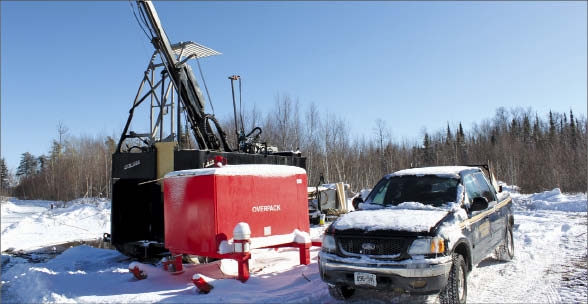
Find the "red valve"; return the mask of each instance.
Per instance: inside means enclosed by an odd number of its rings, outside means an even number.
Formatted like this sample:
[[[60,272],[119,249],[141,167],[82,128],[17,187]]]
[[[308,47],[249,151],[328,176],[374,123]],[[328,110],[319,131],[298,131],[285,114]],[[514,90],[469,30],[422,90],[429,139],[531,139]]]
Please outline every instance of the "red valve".
[[[147,278],[147,274],[142,270],[139,267],[138,263],[134,262],[132,262],[129,266],[129,270],[134,276],[136,278],[139,280],[142,280]]]
[[[192,278],[192,281],[199,290],[199,293],[207,294],[208,293],[213,289],[213,286],[205,280],[206,277],[202,275],[198,274],[194,274]]]
[[[221,156],[215,156],[214,161],[216,167],[221,167],[225,165],[227,165],[227,159],[225,157]]]

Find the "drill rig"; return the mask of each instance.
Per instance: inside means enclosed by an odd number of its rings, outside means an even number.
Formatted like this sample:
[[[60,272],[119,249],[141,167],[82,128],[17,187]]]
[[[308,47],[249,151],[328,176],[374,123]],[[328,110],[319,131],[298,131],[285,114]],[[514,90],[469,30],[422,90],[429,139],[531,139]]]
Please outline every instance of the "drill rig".
[[[128,256],[140,258],[149,258],[166,251],[164,247],[164,217],[162,176],[172,171],[203,168],[214,164],[214,159],[219,156],[226,160],[227,164],[276,164],[296,166],[304,168],[306,159],[297,152],[279,152],[258,141],[261,129],[256,127],[249,134],[245,134],[241,118],[241,130],[236,130],[239,143],[235,148],[230,147],[226,134],[214,116],[205,112],[205,99],[188,61],[221,54],[194,42],[170,43],[154,7],[150,1],[136,1],[135,17],[155,48],[130,110],[128,119],[112,158],[112,200],[110,241],[119,251]],[[129,130],[136,109],[148,100],[150,104],[150,132],[140,133]],[[182,113],[185,123],[189,126],[197,149],[187,149],[190,134],[182,131]],[[233,101],[236,127],[237,119],[234,89]],[[230,76],[232,89],[234,80],[239,80],[238,76]],[[169,131],[163,131],[168,125]]]

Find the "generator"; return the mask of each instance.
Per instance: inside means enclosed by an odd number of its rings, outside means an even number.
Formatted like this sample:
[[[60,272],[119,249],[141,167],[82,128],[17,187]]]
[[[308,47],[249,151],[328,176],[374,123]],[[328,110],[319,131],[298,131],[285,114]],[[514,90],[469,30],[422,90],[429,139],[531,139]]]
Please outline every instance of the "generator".
[[[246,223],[249,228],[250,249],[260,248],[294,242],[294,230],[309,233],[308,211],[306,196],[306,171],[298,167],[278,165],[229,165],[204,169],[176,171],[166,174],[164,183],[165,247],[173,252],[216,258],[224,252],[223,243],[230,244],[234,238],[234,228],[240,223]]]

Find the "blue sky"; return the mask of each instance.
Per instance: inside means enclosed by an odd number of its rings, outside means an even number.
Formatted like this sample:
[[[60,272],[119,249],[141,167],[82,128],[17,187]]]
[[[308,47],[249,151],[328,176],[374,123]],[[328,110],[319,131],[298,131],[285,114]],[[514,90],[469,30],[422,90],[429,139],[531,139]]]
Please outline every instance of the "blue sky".
[[[277,93],[299,99],[303,108],[311,102],[316,103],[321,111],[336,114],[348,121],[354,136],[371,135],[375,119],[382,118],[391,129],[395,140],[421,138],[423,128],[432,131],[462,122],[467,129],[473,123],[492,117],[497,107],[533,107],[541,116],[551,110],[562,112],[572,110],[578,115],[587,115],[587,39],[586,2],[510,2],[503,2],[232,2],[154,2],[171,42],[192,40],[219,51],[224,55],[201,60],[217,116],[223,119],[232,112],[230,86],[227,76],[238,73],[244,80],[243,102],[261,108],[271,108]],[[28,151],[36,155],[47,153],[59,120],[68,127],[71,135],[119,135],[127,119],[128,111],[153,48],[136,23],[128,2],[1,2],[2,155],[12,169],[16,168],[21,153]]]

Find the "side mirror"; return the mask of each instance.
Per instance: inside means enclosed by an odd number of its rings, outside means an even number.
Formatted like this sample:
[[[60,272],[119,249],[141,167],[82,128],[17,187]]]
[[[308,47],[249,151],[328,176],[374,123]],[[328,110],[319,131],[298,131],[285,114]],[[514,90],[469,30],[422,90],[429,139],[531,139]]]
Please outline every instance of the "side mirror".
[[[363,199],[362,198],[358,196],[359,197],[357,197],[352,200],[352,204],[355,210],[357,210],[360,203],[363,203]]]
[[[474,198],[470,208],[470,211],[477,211],[484,210],[488,208],[488,201],[486,198],[482,197],[478,197]]]

